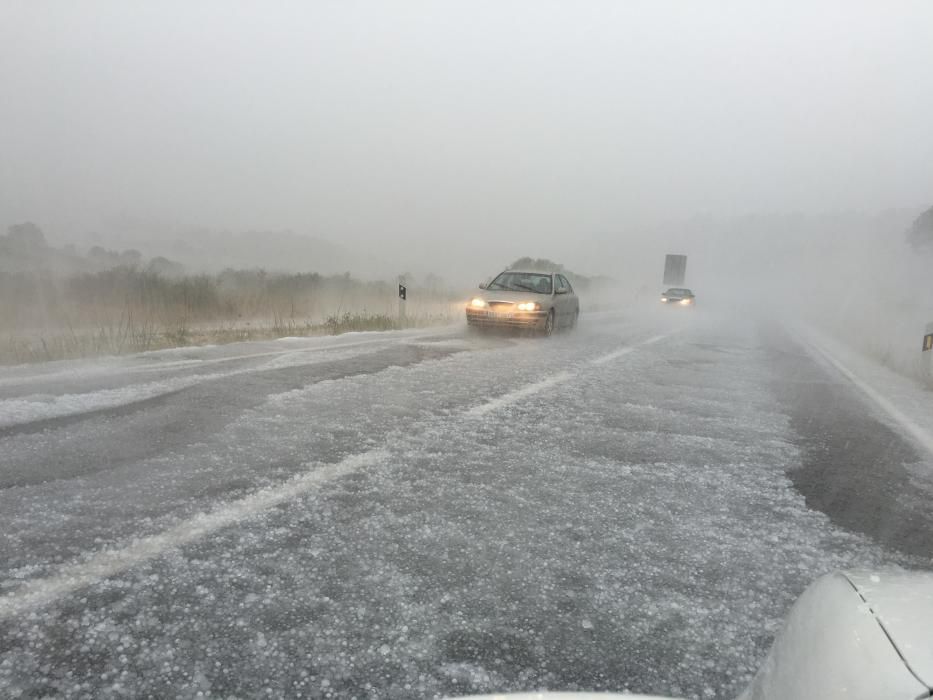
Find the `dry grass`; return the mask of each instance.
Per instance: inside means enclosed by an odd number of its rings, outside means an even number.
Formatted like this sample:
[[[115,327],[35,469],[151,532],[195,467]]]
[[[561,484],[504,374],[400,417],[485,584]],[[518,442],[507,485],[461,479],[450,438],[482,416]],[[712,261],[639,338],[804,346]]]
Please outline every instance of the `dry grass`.
[[[133,268],[117,268],[100,273],[56,279],[46,274],[0,274],[0,365],[131,353],[176,347],[268,339],[286,336],[332,335],[353,331],[381,331],[451,322],[461,310],[449,292],[435,288],[420,289],[410,284],[407,317],[399,320],[395,283],[363,282],[346,275],[328,277],[312,274],[269,274],[259,270],[229,270],[215,276],[203,275],[169,279]]]
[[[348,332],[397,330],[447,324],[454,319],[448,314],[406,316],[404,320],[384,314],[345,312],[339,315],[334,314],[319,322],[274,317],[268,321],[238,322],[231,321],[191,325],[178,323],[165,327],[149,321],[137,323],[128,316],[110,324],[94,328],[76,329],[72,327],[21,334],[9,333],[0,343],[0,364],[18,364],[69,359],[119,355],[178,347],[212,345],[290,337],[337,335]]]

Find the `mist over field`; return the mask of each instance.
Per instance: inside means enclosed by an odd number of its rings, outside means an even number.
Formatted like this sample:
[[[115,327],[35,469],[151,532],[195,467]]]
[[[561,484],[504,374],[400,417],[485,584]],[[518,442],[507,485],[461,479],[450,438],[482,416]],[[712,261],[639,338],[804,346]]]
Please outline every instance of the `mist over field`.
[[[916,698],[933,696],[933,0],[148,0],[0,0],[0,698],[246,697],[381,698],[501,697],[504,692],[684,699]]]
[[[477,284],[521,257],[551,260],[583,279],[602,279],[591,305],[629,307],[657,297],[665,253],[688,254],[688,280],[708,306],[745,313],[774,309],[819,321],[878,350],[898,331],[914,343],[928,305],[923,246],[907,243],[907,231],[933,201],[933,146],[928,132],[933,110],[933,9],[924,2],[795,4],[575,3],[288,3],[271,8],[245,3],[5,3],[0,10],[0,83],[8,97],[0,109],[0,230],[32,224],[51,254],[0,246],[5,334],[121,325],[127,316],[166,327],[205,322],[313,325],[344,314],[395,316],[395,283],[404,276],[430,317],[449,321]],[[122,267],[167,279],[211,277],[210,311],[166,300],[183,288],[149,300],[135,277],[107,272]],[[234,270],[275,275],[315,275],[328,282],[249,282]],[[69,309],[75,287],[87,290],[97,284],[99,309]]]

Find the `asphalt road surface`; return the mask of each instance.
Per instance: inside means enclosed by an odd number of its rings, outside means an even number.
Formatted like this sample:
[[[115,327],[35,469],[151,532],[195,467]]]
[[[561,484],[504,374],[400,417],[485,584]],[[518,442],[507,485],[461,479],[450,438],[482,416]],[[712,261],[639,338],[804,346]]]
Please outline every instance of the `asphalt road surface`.
[[[675,312],[643,317],[590,315],[575,332],[544,339],[470,335],[463,328],[280,341],[163,352],[97,362],[0,369],[0,697],[428,697],[509,690],[616,690],[688,697],[734,697],[750,679],[792,601],[814,577],[839,567],[932,567],[931,461],[882,418],[846,379],[817,360],[779,324]]]

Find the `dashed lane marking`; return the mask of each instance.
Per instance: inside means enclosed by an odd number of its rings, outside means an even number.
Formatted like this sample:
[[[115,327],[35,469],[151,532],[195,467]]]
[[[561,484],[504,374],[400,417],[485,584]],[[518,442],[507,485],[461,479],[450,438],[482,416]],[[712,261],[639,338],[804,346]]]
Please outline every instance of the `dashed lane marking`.
[[[386,449],[377,449],[347,457],[337,463],[319,466],[312,471],[297,474],[280,485],[259,490],[249,495],[183,521],[160,533],[140,538],[121,548],[103,550],[93,554],[86,560],[62,567],[54,575],[25,582],[15,591],[0,597],[0,621],[59,600],[73,592],[124,572],[135,566],[158,557],[168,551],[207,537],[221,529],[262,513],[282,503],[303,495],[322,484],[332,481],[378,463],[388,456]],[[498,397],[466,411],[466,417],[479,417],[568,381],[575,376],[573,372],[561,372]],[[638,348],[664,339],[668,335],[660,335],[591,360],[591,364],[600,365],[630,353]]]

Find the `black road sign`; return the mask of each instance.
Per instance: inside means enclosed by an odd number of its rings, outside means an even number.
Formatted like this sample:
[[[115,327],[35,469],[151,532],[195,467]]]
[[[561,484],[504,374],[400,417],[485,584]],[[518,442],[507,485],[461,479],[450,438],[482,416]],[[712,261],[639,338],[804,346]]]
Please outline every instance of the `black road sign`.
[[[922,351],[928,351],[933,350],[933,333],[925,334],[923,341],[923,346]]]
[[[663,280],[663,284],[673,286],[680,286],[684,285],[687,260],[687,255],[682,255],[668,254],[666,256]]]
[[[401,300],[407,300],[407,287],[399,283],[398,288],[398,295]]]

